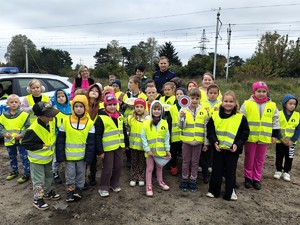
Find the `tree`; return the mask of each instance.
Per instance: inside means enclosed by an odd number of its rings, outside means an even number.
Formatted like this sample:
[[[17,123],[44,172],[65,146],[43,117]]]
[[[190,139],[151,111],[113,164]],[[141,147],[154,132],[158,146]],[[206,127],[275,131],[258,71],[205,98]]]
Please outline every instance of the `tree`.
[[[25,45],[27,42],[28,56],[28,65],[29,71],[37,71],[37,66],[35,62],[38,53],[37,52],[36,45],[29,39],[28,39],[26,35],[23,35],[19,34],[12,37],[12,39],[7,48],[7,51],[4,56],[6,59],[8,67],[9,66],[14,66],[19,67],[20,71],[25,71],[26,60],[25,53]]]
[[[182,64],[178,56],[178,53],[175,48],[170,41],[169,42],[165,42],[165,44],[161,46],[158,52],[159,54],[159,56],[166,56],[168,57],[170,66],[174,65],[181,66],[182,66]]]
[[[108,52],[107,48],[100,48],[100,50],[93,56],[96,60],[95,67],[101,67],[105,65],[105,64],[109,62],[109,59]]]

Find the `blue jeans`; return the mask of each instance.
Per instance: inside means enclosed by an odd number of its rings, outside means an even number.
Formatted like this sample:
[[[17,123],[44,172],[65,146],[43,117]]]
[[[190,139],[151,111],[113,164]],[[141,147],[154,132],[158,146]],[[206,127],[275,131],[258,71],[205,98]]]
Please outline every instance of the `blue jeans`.
[[[20,158],[21,158],[24,169],[24,175],[30,175],[30,166],[29,161],[27,155],[27,151],[23,146],[19,144],[14,144],[16,145],[8,146],[7,145],[7,149],[10,161],[10,165],[12,170],[12,172],[18,172],[18,162],[17,157],[18,151],[19,149]]]

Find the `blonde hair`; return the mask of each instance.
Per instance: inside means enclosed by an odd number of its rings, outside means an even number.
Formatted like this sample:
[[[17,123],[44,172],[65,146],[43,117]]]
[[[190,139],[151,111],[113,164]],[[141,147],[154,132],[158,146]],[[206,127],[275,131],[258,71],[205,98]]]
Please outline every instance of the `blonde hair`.
[[[79,67],[78,74],[78,78],[79,78],[83,77],[81,76],[81,72],[85,69],[87,69],[89,71],[88,67],[84,65],[83,65]],[[89,74],[88,72],[88,76],[89,78]]]
[[[214,79],[215,81],[213,74],[210,72],[205,72],[203,75],[202,80],[203,80],[205,75],[210,76],[214,82]]]
[[[77,88],[74,93],[74,96],[79,95],[86,95],[86,90],[79,88]]]
[[[163,112],[163,108],[160,102],[156,102],[152,105],[151,110],[151,114],[152,116],[150,124],[150,128],[152,129],[153,123],[153,115],[152,111],[153,109],[157,109],[160,108],[161,110],[161,114],[162,112],[161,117],[162,117]]]
[[[227,91],[226,91],[222,97],[222,103],[224,100],[225,96],[232,96],[232,97],[236,104],[235,109],[238,113],[239,109],[239,106],[237,98],[235,92],[231,90]]]
[[[18,95],[14,94],[10,94],[7,98],[7,103],[10,99],[15,98],[17,98],[20,103],[20,99]]]
[[[201,98],[201,93],[199,89],[200,88],[193,88],[189,91],[188,96],[191,97],[197,97]]]
[[[39,84],[39,85],[41,89],[41,93],[45,92],[45,88],[42,84],[40,80],[36,79],[33,79],[29,81],[27,88],[27,91],[30,95],[31,93],[31,87],[35,84]]]

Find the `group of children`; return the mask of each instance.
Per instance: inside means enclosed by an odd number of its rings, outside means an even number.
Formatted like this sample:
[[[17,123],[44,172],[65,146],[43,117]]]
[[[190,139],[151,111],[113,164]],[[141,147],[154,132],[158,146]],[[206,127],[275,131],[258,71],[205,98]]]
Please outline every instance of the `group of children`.
[[[182,153],[182,178],[180,187],[184,191],[196,192],[197,188],[198,167],[200,162],[204,184],[209,182],[207,197],[220,197],[222,177],[226,178],[224,200],[238,200],[235,191],[237,162],[240,155],[245,148],[244,175],[246,188],[261,189],[261,180],[264,161],[269,144],[276,143],[276,171],[273,178],[290,181],[289,171],[291,170],[295,144],[300,134],[299,121],[299,113],[294,111],[299,101],[292,95],[286,95],[283,100],[283,110],[279,112],[275,104],[268,96],[268,86],[263,82],[253,82],[251,98],[245,101],[239,111],[237,99],[233,91],[228,91],[222,96],[210,73],[205,73],[200,88],[195,81],[188,82],[186,89],[168,81],[163,87],[164,95],[159,95],[153,82],[146,82],[144,94],[140,89],[138,76],[130,76],[127,93],[120,93],[121,85],[119,79],[111,82],[113,88],[107,86],[103,91],[98,84],[91,84],[86,92],[75,91],[75,96],[71,102],[65,90],[56,90],[54,97],[54,108],[47,96],[42,94],[44,86],[37,80],[32,80],[28,85],[29,94],[21,103],[17,95],[11,94],[7,99],[8,110],[0,116],[0,132],[4,137],[10,159],[11,171],[6,179],[11,180],[18,176],[17,149],[19,149],[24,168],[24,175],[18,179],[19,184],[25,182],[31,177],[34,191],[34,206],[42,211],[50,207],[43,199],[57,200],[61,198],[51,187],[52,177],[56,183],[62,183],[59,173],[59,164],[65,162],[66,202],[82,199],[87,173],[90,185],[96,185],[97,158],[103,160],[99,186],[100,197],[109,197],[109,190],[121,192],[120,178],[123,160],[123,150],[125,149],[127,160],[127,166],[131,168],[129,186],[145,186],[147,196],[153,197],[152,174],[155,168],[158,186],[165,191],[171,189],[163,180],[163,168],[157,160],[170,160],[171,174],[176,176],[179,170],[177,156]],[[179,101],[182,95],[189,96],[190,104],[183,108]],[[281,166],[285,157],[285,165]]]

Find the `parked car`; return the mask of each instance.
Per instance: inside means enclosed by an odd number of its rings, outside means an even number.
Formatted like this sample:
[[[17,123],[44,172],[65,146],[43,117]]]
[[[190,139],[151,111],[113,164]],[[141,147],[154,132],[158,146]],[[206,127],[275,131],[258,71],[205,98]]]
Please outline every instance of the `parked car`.
[[[42,84],[45,88],[44,94],[46,94],[52,99],[55,91],[59,89],[64,89],[70,95],[72,85],[73,84],[69,82],[69,78],[56,75],[48,74],[26,73],[16,73],[14,74],[0,74],[0,86],[2,85],[4,92],[8,95],[13,93],[18,95],[22,102],[22,100],[28,93],[26,89],[28,84],[30,80],[35,79],[33,78],[40,80]],[[2,111],[7,109],[6,103],[6,99],[2,99],[0,102],[0,115]]]

